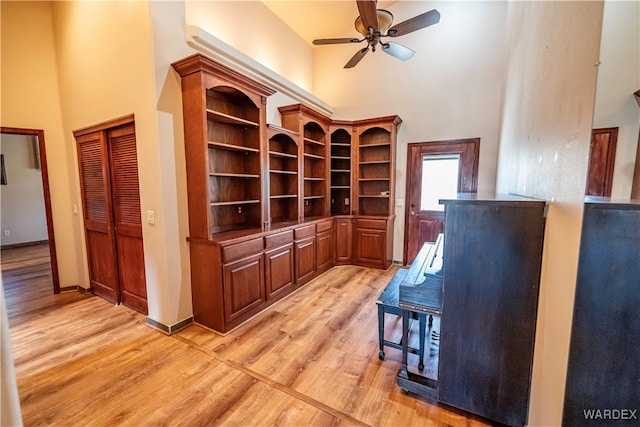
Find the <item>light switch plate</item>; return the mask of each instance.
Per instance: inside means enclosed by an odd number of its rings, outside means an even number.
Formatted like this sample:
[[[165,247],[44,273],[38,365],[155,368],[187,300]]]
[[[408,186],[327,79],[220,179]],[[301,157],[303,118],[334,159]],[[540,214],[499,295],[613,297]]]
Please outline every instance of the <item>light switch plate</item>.
[[[148,224],[151,225],[155,225],[155,212],[153,211],[146,211],[146,219]]]

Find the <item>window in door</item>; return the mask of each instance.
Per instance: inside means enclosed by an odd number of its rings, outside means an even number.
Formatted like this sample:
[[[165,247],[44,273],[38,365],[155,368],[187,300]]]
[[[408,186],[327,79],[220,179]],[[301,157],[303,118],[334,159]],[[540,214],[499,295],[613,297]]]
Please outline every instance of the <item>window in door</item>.
[[[422,168],[420,207],[420,211],[444,211],[444,206],[438,203],[441,198],[454,198],[459,190],[459,180],[460,154],[453,155],[423,155]]]

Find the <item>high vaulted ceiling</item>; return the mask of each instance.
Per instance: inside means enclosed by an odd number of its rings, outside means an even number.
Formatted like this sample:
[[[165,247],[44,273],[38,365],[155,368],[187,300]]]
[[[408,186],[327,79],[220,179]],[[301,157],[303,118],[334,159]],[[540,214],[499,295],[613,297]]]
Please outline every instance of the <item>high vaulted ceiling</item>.
[[[276,0],[263,0],[264,4],[270,9],[302,38],[310,44],[313,39],[320,38],[352,37],[360,37],[354,27],[354,21],[359,15],[356,0],[345,1],[341,0],[308,1],[302,0],[297,1],[293,0],[288,1]],[[377,8],[384,9],[397,2],[395,1],[378,1]]]

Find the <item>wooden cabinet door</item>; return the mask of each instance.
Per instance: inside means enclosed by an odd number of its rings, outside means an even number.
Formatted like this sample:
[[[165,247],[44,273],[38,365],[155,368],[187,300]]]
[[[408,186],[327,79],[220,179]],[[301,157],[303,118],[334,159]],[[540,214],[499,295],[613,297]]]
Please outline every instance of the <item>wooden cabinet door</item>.
[[[355,263],[359,265],[375,268],[386,268],[386,250],[387,246],[386,235],[386,230],[372,228],[368,228],[366,224],[362,225],[360,221],[356,221],[356,226],[353,244],[354,248],[353,252]]]
[[[262,252],[235,262],[223,265],[223,282],[225,322],[231,322],[239,318],[244,315],[250,315],[250,311],[261,304],[265,301],[264,273],[265,273],[263,257]]]
[[[335,229],[335,260],[336,264],[350,264],[353,244],[352,239],[352,220],[348,218],[341,218],[336,220]]]
[[[104,132],[99,131],[76,137],[83,210],[84,222],[90,284],[92,291],[96,294],[115,304],[119,302],[118,279],[112,214],[110,181],[108,171],[108,154]]]
[[[266,291],[268,300],[279,298],[293,289],[294,277],[294,265],[293,244],[291,243],[284,246],[270,250],[265,252],[266,276]]]
[[[142,229],[135,131],[133,123],[107,131],[107,138],[110,155],[111,182],[116,251],[117,255],[121,302],[125,305],[143,313],[148,314]]]
[[[332,230],[329,230],[318,234],[316,238],[317,250],[317,268],[318,272],[327,271],[333,264],[333,234]]]
[[[295,278],[296,286],[300,286],[310,280],[314,276],[316,269],[316,241],[315,236],[301,240],[295,241],[294,245],[295,247]]]

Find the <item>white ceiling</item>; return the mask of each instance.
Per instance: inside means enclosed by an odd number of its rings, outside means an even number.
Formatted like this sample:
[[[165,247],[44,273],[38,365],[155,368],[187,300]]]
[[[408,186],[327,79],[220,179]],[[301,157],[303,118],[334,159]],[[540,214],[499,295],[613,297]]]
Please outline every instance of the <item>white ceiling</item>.
[[[346,1],[342,0],[320,0],[316,1],[296,0],[285,1],[281,0],[263,0],[264,4],[307,42],[311,44],[312,40],[318,38],[359,37],[354,27],[354,21],[359,16],[357,5],[355,0]],[[397,1],[378,1],[377,8],[382,9],[387,8]]]

